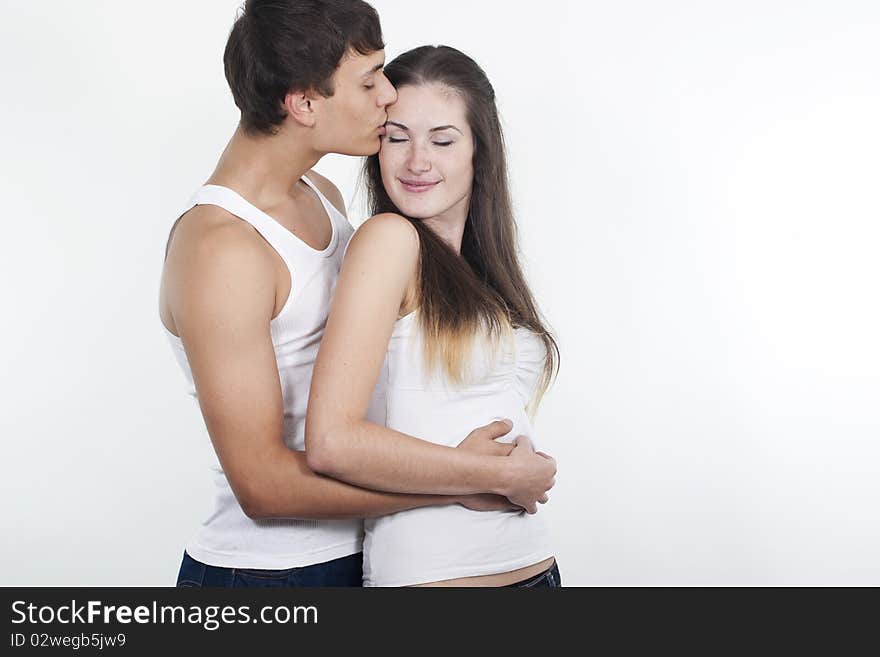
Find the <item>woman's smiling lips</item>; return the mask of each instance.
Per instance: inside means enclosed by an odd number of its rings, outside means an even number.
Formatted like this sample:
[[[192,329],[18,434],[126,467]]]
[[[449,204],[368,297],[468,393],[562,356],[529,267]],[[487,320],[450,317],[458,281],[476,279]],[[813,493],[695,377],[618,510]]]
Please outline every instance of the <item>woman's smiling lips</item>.
[[[399,179],[397,180],[400,182],[404,189],[412,193],[423,193],[435,187],[441,181],[429,181],[409,180]]]

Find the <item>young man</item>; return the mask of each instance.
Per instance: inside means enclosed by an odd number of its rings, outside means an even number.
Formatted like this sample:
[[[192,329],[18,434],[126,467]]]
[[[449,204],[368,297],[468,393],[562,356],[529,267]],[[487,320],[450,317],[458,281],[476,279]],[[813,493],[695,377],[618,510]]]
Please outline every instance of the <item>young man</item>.
[[[460,503],[477,510],[519,505],[533,512],[553,482],[555,464],[523,445],[517,449],[493,441],[510,429],[500,421],[475,430],[455,450],[388,431],[389,438],[374,447],[402,481],[370,480],[371,491],[319,475],[310,469],[304,450],[304,425],[311,374],[345,245],[352,233],[338,189],[310,169],[328,152],[362,156],[378,152],[388,107],[397,95],[383,74],[384,46],[376,10],[360,0],[248,0],[230,35],[224,56],[225,72],[242,119],[212,175],[171,230],[161,285],[160,315],[173,349],[198,401],[218,458],[216,509],[187,547],[177,582],[183,586],[360,586],[361,580],[362,518],[428,505]],[[375,421],[381,422],[381,389],[377,389]]]

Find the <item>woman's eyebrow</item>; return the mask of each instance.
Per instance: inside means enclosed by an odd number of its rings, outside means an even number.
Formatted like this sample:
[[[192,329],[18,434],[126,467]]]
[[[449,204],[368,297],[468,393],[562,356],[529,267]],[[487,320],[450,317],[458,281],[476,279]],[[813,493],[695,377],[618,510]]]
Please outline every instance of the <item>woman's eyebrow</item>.
[[[462,131],[453,125],[446,125],[432,128],[428,131],[432,133],[448,129],[452,129],[458,132],[463,135]],[[394,121],[388,120],[385,124],[395,126],[405,131],[409,131],[409,128],[405,125],[401,123]]]
[[[444,125],[446,126],[441,126],[433,128],[428,132],[435,132],[450,129],[456,130],[458,132],[463,135],[462,131],[457,128],[456,126],[452,125]]]

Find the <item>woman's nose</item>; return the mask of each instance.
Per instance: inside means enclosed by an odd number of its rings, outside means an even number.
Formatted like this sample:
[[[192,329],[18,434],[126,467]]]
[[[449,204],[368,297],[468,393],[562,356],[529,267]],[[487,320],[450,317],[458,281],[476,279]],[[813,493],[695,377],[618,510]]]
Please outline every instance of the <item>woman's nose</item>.
[[[418,145],[414,145],[411,149],[408,161],[408,167],[411,172],[416,173],[423,173],[429,171],[432,165],[425,149]]]

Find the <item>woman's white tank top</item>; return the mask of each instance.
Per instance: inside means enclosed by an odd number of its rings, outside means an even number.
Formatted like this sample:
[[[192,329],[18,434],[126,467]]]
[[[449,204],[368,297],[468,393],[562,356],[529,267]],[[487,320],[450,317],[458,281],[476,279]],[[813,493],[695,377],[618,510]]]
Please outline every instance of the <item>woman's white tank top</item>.
[[[423,356],[423,344],[417,311],[397,320],[389,342],[384,373],[386,385],[386,425],[395,430],[439,444],[455,446],[475,428],[498,418],[511,418],[514,428],[500,441],[511,442],[519,435],[528,435],[539,450],[525,407],[534,395],[544,365],[545,347],[539,338],[526,329],[515,329],[512,340],[494,354],[476,344],[470,360],[470,380],[474,382],[458,387],[448,382],[442,371],[426,372]],[[513,512],[476,512],[456,504],[408,510],[365,521],[364,560],[364,586],[404,586],[464,577],[502,573],[534,564],[555,555],[541,512],[535,515]]]
[[[290,272],[291,288],[287,301],[270,326],[283,397],[284,425],[283,440],[290,449],[304,450],[304,426],[312,372],[345,248],[354,230],[348,221],[305,176],[303,180],[318,195],[332,223],[332,237],[324,250],[313,249],[271,217],[229,188],[207,184],[197,192],[183,212],[197,205],[216,205],[252,225],[283,260]],[[263,569],[284,569],[320,563],[356,553],[362,549],[363,525],[361,520],[272,519],[254,521],[244,514],[219,463],[214,461],[215,510],[203,523],[197,534],[186,546],[187,552],[196,559],[212,566]],[[176,358],[188,381],[188,393],[196,397],[191,369],[181,340],[166,330]],[[377,398],[370,413],[373,421],[384,423],[382,399]]]

